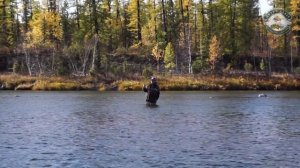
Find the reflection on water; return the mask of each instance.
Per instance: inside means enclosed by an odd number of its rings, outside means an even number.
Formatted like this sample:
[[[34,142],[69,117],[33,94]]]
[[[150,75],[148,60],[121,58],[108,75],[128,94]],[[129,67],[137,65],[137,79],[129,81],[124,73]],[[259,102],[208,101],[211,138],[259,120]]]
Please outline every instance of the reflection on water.
[[[300,165],[300,157],[298,153],[300,149],[300,106],[299,102],[300,92],[268,92],[268,98],[257,98],[258,92],[163,92],[156,109],[145,106],[144,93],[140,92],[23,92],[1,91],[0,96],[0,167],[112,167],[231,167],[296,167]]]

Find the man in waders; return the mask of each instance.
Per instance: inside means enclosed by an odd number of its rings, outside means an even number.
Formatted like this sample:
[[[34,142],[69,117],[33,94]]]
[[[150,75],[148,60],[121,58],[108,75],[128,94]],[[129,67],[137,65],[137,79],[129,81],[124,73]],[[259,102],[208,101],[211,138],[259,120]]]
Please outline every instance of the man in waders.
[[[147,92],[147,97],[146,99],[147,105],[156,105],[156,103],[160,95],[160,91],[159,87],[157,83],[157,79],[155,77],[151,77],[151,82],[146,88],[145,84],[143,87],[143,91],[146,92]]]

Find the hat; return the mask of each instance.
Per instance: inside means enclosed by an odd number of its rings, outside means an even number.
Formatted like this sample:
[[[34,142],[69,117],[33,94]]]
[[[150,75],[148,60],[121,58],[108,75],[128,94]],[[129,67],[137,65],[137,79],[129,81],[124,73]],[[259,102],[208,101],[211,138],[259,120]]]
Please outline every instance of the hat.
[[[156,77],[152,76],[151,79],[152,82],[156,82]]]

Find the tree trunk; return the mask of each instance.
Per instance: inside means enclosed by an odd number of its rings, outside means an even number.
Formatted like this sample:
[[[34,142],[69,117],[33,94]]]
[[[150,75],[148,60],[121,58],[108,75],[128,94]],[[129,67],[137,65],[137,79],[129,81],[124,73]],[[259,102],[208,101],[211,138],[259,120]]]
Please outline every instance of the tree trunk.
[[[28,31],[28,25],[29,21],[28,14],[28,7],[29,3],[28,5],[28,0],[23,0],[23,11],[24,25],[24,33],[26,34]]]
[[[162,15],[163,19],[163,26],[165,34],[165,41],[168,42],[167,26],[166,16],[165,5],[165,4],[164,0],[161,0],[162,4],[162,13],[163,17]]]
[[[204,46],[204,42],[208,40],[204,40],[204,36],[206,28],[205,12],[204,7],[203,0],[200,1],[201,5],[201,9],[202,19],[201,18],[202,22],[202,26],[200,36],[199,40],[200,39],[201,40],[201,35],[202,37],[202,42]],[[203,51],[201,47],[202,46],[201,41],[199,43],[200,45],[199,49],[201,50],[199,51],[202,58],[204,52]]]
[[[29,75],[32,76],[31,63],[31,57],[26,48],[24,46],[23,48],[25,55],[25,61]]]
[[[112,29],[109,29],[109,39],[108,48],[108,52],[112,52],[113,48],[113,42],[112,33]],[[107,6],[108,4],[108,13],[109,23],[109,27],[112,27],[112,23],[111,20],[112,20],[111,16],[112,18],[111,13],[111,1],[109,0]]]
[[[231,22],[230,31],[230,35],[231,51],[232,49],[231,53],[231,56],[234,57],[235,57],[236,53],[236,46],[235,31],[236,15],[237,0],[233,0],[233,4],[230,4],[231,16]]]
[[[300,30],[298,30],[298,35],[296,39],[297,40],[297,44],[296,47],[297,47],[296,52],[296,56],[298,56],[299,58],[298,57],[299,65],[300,65]]]
[[[97,7],[96,0],[92,0],[92,13],[94,25],[95,30],[95,34],[98,34],[99,32],[99,28],[98,21],[97,18],[98,20],[97,13],[97,8],[96,10]]]
[[[137,20],[138,24],[137,22],[137,28],[138,42],[141,42],[142,41],[141,28],[141,21],[140,6],[140,0],[136,0],[137,2]]]
[[[269,48],[268,59],[268,76],[271,76],[272,75],[271,62],[272,52],[271,48]]]
[[[199,43],[198,40],[199,39],[200,41],[199,36],[198,30],[197,23],[198,25],[197,20],[197,11],[198,10],[194,9],[194,51],[198,51],[198,45],[197,44]]]
[[[155,41],[157,44],[158,38],[157,34],[158,36],[157,24],[157,17],[156,14],[154,18],[155,30]],[[156,9],[156,5],[155,1],[157,0],[153,0],[153,6],[154,12]]]
[[[75,1],[76,5],[76,20],[77,24],[76,22],[77,26],[78,31],[80,28],[80,20],[79,11],[79,7],[78,0]]]
[[[128,15],[127,10],[124,10],[123,15],[124,20],[123,18],[122,29],[122,36],[121,34],[122,39],[122,43],[124,48],[128,48],[129,44],[129,40],[127,40],[128,38],[127,39],[128,35],[128,31],[126,26],[128,23]],[[126,4],[125,0],[122,1],[123,7],[124,9],[129,7]]]
[[[96,34],[95,34],[93,39],[94,43],[93,49],[92,62],[91,69],[93,72],[96,68],[96,64],[95,66],[96,63],[97,53],[98,37]]]
[[[212,35],[213,29],[213,22],[214,24],[213,19],[214,21],[213,15],[212,0],[209,0],[209,11],[210,19],[209,26],[208,39],[210,40]]]
[[[184,19],[184,15],[183,4],[183,0],[179,0],[180,9],[181,17],[182,21]]]
[[[189,21],[190,23],[189,16],[190,18],[190,13],[189,13],[190,11],[188,5],[187,7],[187,26],[188,32],[187,37],[187,41],[188,57],[188,64],[189,74],[193,73],[192,72],[192,64],[191,49],[191,30],[190,25]]]
[[[291,44],[290,47],[290,71],[292,74],[294,70],[293,69],[293,48]]]
[[[183,33],[185,39],[186,36],[185,24],[184,9],[183,4],[183,0],[180,0],[179,3],[180,6],[181,20],[183,27]]]
[[[6,17],[7,19],[6,12],[6,0],[2,0],[2,5],[1,3],[2,11],[2,17],[1,15],[2,24],[0,34],[2,31],[2,35],[4,40],[4,45],[8,45],[7,42],[7,26]]]
[[[49,0],[48,3],[49,1],[48,11],[55,12],[56,12],[56,0]]]
[[[284,34],[284,67],[285,71],[288,71],[288,44],[287,40],[288,42],[287,35],[288,34]],[[286,0],[283,0],[283,9],[286,10]]]

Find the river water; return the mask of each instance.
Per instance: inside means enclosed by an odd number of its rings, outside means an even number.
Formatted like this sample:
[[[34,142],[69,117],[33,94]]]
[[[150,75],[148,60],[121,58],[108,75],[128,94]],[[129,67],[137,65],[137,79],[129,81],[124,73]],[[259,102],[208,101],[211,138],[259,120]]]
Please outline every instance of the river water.
[[[0,91],[0,168],[15,167],[70,167],[137,168],[160,167],[166,168],[199,167],[300,167],[300,92],[264,92],[269,96],[265,98],[257,98],[259,92],[249,91],[173,92],[162,92],[157,107],[146,107],[145,102],[145,95],[141,92],[47,92],[15,91]]]

